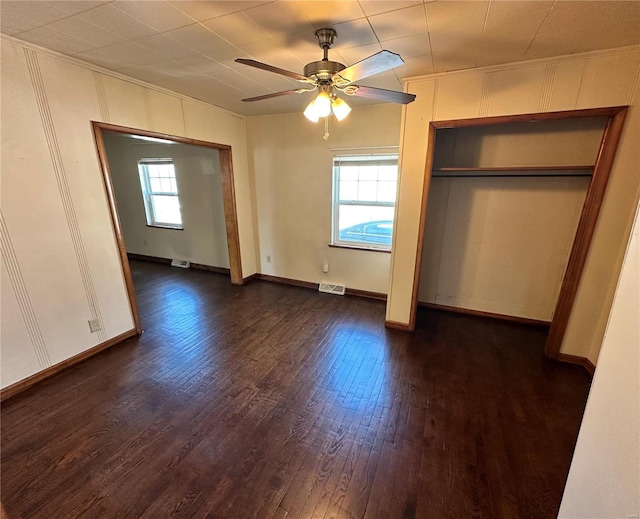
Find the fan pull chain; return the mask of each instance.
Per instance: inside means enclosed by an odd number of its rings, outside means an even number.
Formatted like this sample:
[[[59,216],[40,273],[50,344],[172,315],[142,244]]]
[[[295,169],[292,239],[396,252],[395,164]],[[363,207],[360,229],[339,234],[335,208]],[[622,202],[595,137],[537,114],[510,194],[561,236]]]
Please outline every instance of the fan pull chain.
[[[329,137],[329,116],[327,116],[323,119],[325,119],[325,133],[323,137],[324,140],[327,141]]]

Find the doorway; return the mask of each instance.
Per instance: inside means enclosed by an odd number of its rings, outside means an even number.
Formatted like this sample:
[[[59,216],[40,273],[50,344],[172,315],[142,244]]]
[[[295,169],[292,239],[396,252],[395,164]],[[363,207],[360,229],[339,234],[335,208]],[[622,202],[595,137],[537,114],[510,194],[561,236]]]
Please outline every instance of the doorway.
[[[243,285],[240,256],[233,172],[230,146],[165,134],[97,122],[92,122],[93,129],[125,281],[135,326],[138,333],[142,332],[128,256],[195,266],[202,269],[229,273],[232,284]]]

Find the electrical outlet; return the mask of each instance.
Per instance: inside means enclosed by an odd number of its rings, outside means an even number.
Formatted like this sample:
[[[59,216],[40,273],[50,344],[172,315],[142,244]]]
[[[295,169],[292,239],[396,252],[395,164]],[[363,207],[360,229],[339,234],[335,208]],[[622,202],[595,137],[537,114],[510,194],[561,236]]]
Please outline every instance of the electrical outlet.
[[[267,255],[266,258],[267,263],[271,263],[271,256],[269,255]]]
[[[101,329],[99,320],[97,319],[93,319],[88,321],[89,326],[91,333],[95,333]]]

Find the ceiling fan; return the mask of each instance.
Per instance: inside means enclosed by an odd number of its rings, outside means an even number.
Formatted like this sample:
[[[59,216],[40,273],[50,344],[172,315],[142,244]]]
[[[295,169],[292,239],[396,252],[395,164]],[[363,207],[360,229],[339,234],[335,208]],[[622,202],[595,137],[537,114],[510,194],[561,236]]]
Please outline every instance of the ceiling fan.
[[[318,94],[305,109],[304,115],[315,123],[322,117],[326,117],[333,113],[339,121],[344,119],[351,110],[347,103],[336,94],[341,93],[351,96],[357,96],[397,103],[407,104],[415,100],[415,95],[402,92],[353,84],[356,81],[389,70],[405,63],[398,54],[383,50],[347,67],[343,63],[328,60],[328,50],[333,46],[337,34],[335,30],[330,28],[320,28],[315,33],[319,45],[323,50],[323,60],[309,63],[305,66],[303,75],[250,59],[238,58],[236,62],[271,72],[277,73],[297,80],[310,86],[311,88],[294,89],[243,99],[244,102],[253,102],[291,94],[305,93],[318,90]]]

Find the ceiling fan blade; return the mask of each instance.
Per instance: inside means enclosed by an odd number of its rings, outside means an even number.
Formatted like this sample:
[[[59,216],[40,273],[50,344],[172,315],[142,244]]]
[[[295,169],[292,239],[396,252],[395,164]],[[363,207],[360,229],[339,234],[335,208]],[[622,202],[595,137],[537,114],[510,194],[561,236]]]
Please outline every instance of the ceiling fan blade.
[[[282,91],[263,95],[250,98],[242,99],[243,102],[251,102],[263,100],[282,96],[292,94],[311,92],[316,89],[294,89],[292,90]]]
[[[312,82],[309,78],[300,74],[283,69],[260,62],[250,59],[240,58],[236,58],[235,62],[250,66],[264,70],[276,73],[304,82]]]
[[[386,71],[401,65],[404,63],[400,55],[386,50],[381,51],[366,58],[344,69],[338,73],[334,74],[333,78],[334,84],[341,85],[345,85],[369,76]]]
[[[350,85],[342,91],[348,95],[352,95],[385,101],[403,104],[407,104],[414,101],[417,95],[402,92],[358,85]]]

